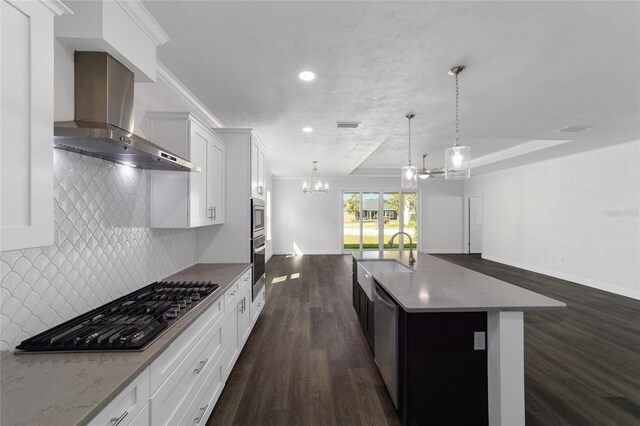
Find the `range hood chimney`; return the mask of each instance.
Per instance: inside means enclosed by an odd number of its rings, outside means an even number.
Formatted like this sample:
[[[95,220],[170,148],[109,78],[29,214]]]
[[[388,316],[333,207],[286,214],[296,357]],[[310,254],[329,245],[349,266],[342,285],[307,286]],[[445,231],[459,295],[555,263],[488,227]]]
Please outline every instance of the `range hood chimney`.
[[[106,52],[84,52],[76,51],[74,55],[75,67],[75,121],[54,122],[54,147],[127,165],[147,169],[201,172],[201,168],[182,158],[145,139],[133,134],[134,76],[132,72]]]

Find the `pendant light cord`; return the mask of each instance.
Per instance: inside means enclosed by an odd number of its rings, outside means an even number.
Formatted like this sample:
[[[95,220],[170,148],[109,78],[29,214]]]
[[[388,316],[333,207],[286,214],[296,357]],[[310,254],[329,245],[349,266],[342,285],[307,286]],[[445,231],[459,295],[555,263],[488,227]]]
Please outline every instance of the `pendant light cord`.
[[[411,118],[408,118],[408,128],[409,140],[408,159],[408,165],[411,166]]]
[[[459,93],[458,76],[458,72],[456,72],[455,75],[455,105],[456,127],[456,140],[455,145],[458,146],[460,145],[459,140]]]

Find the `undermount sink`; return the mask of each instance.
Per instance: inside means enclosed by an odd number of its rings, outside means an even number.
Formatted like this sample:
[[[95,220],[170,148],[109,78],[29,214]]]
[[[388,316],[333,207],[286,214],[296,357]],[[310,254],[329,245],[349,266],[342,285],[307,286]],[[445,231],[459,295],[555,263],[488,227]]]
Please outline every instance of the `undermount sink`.
[[[368,296],[370,300],[375,301],[374,291],[375,287],[374,274],[383,272],[402,273],[412,273],[416,271],[396,260],[364,260],[358,262],[358,283]]]
[[[359,264],[362,264],[363,268],[369,272],[374,274],[378,272],[404,272],[411,273],[415,271],[413,269],[396,260],[367,260],[365,261],[360,261]]]

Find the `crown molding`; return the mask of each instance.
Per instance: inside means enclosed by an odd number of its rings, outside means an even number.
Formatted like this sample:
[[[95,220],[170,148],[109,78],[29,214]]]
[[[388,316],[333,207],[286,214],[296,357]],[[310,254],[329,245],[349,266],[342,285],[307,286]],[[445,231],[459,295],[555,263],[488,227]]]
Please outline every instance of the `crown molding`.
[[[50,10],[57,16],[60,16],[64,14],[73,14],[73,11],[68,7],[60,0],[40,0],[41,3]]]
[[[170,38],[140,0],[115,0],[118,4],[138,25],[153,42],[158,46],[162,45],[170,41]]]
[[[189,89],[158,60],[157,65],[156,74],[157,78],[168,86],[179,96],[191,106],[194,115],[207,126],[215,128],[223,127],[222,123],[216,118]]]
[[[569,142],[572,140],[532,140],[527,142],[499,151],[480,157],[472,159],[470,163],[471,169],[496,162],[509,159],[523,155]]]

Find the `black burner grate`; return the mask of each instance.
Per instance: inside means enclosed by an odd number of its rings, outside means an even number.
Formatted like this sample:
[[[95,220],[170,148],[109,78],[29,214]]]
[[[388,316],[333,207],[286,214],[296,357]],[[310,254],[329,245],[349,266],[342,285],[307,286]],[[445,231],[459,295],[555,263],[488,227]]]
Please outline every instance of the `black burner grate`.
[[[206,297],[215,291],[220,285],[207,282],[156,282],[37,335],[22,342],[16,349],[27,351],[71,351],[94,350],[137,350],[142,348],[162,331],[178,320]]]

